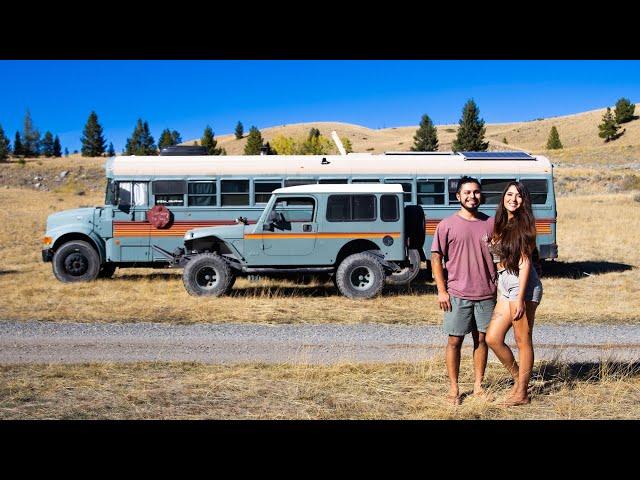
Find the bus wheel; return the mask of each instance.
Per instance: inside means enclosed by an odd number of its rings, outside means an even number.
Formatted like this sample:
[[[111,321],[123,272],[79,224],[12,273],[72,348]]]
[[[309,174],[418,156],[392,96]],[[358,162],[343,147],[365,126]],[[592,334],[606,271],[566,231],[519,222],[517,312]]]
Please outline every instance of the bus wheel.
[[[231,289],[235,279],[228,264],[218,254],[207,253],[198,255],[194,258],[188,261],[183,271],[183,282],[186,289],[189,294],[195,296],[219,296],[227,294]]]
[[[356,299],[365,299],[374,297],[380,293],[385,283],[385,275],[384,270],[381,264],[373,255],[366,253],[358,253],[346,257],[339,266],[335,274],[337,287],[341,294],[349,298]]]
[[[116,268],[116,264],[114,263],[106,263],[101,266],[101,267],[98,274],[98,278],[110,278],[114,275]]]
[[[390,285],[406,285],[415,279],[420,272],[420,263],[421,261],[419,251],[416,249],[408,249],[408,255],[409,265],[397,273],[393,273],[386,277],[386,283]]]
[[[98,253],[89,243],[80,240],[76,240],[65,243],[55,252],[52,263],[53,273],[58,280],[64,283],[91,281],[97,278],[100,268],[100,261]]]

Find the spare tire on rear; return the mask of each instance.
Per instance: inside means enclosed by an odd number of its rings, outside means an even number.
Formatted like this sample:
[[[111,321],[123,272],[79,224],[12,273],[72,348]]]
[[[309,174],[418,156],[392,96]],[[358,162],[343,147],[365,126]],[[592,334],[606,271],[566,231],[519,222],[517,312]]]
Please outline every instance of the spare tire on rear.
[[[417,205],[408,205],[404,207],[404,213],[405,235],[407,239],[407,244],[410,249],[420,249],[423,247],[425,240],[425,226],[426,222],[424,212],[421,206]]]

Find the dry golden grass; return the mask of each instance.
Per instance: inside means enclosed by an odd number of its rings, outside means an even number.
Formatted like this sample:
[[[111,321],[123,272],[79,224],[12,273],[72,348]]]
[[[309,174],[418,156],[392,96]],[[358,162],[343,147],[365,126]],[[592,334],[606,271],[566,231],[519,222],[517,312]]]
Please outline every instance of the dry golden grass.
[[[442,315],[437,306],[433,283],[416,282],[410,291],[404,288],[389,289],[382,296],[369,301],[353,301],[340,296],[331,284],[296,285],[286,281],[264,280],[255,284],[240,278],[231,297],[213,298],[193,298],[183,288],[180,270],[119,269],[114,279],[79,284],[62,284],[53,277],[50,264],[42,263],[40,253],[47,215],[55,211],[100,203],[102,194],[94,193],[81,197],[68,193],[42,192],[10,188],[0,190],[0,201],[4,207],[0,213],[0,288],[4,300],[0,305],[0,319],[11,320],[39,319],[57,321],[166,321],[184,323],[202,322],[337,323],[369,322],[415,324],[440,324]],[[640,263],[640,244],[634,227],[640,215],[640,203],[633,201],[633,193],[564,197],[558,199],[558,240],[561,263],[554,268],[554,276],[543,280],[545,292],[537,317],[537,322],[616,323],[636,323],[640,318],[640,295],[637,268]],[[588,276],[584,273],[602,273]]]
[[[450,406],[445,400],[448,384],[443,360],[410,364],[346,364],[330,366],[249,364],[230,366],[183,363],[158,363],[0,366],[0,418],[5,419],[634,419],[640,417],[640,367],[636,364],[569,364],[537,363],[531,383],[531,404],[513,408],[467,396],[459,407]],[[487,370],[485,386],[500,401],[511,386],[502,365],[490,363]],[[466,359],[461,368],[461,394],[468,395],[473,386],[471,361]]]

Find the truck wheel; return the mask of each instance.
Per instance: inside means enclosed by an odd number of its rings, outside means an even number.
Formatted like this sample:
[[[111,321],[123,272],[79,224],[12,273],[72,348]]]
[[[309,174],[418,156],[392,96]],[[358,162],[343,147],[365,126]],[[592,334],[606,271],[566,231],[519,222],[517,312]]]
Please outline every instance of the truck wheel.
[[[409,265],[397,273],[393,273],[386,277],[386,283],[390,285],[406,285],[415,279],[420,272],[420,263],[421,261],[419,251],[416,249],[408,249],[408,255]]]
[[[408,205],[404,207],[405,219],[405,231],[408,242],[408,247],[411,249],[418,249],[423,247],[426,238],[425,223],[425,216],[424,211],[420,205]]]
[[[218,254],[207,253],[198,255],[194,258],[188,261],[183,271],[183,282],[186,289],[189,294],[195,296],[219,296],[227,294],[230,290],[233,284],[235,279],[228,264]]]
[[[383,267],[377,259],[370,254],[364,253],[358,253],[346,257],[339,266],[335,275],[337,287],[341,294],[349,298],[356,299],[371,298],[379,294],[383,287],[385,282],[385,275]]]
[[[53,273],[58,280],[64,283],[91,281],[96,279],[100,270],[100,259],[97,251],[87,241],[75,240],[66,243],[56,250],[52,263]]]
[[[110,278],[114,275],[116,268],[116,264],[114,263],[106,263],[101,266],[101,267],[98,274],[98,278]]]

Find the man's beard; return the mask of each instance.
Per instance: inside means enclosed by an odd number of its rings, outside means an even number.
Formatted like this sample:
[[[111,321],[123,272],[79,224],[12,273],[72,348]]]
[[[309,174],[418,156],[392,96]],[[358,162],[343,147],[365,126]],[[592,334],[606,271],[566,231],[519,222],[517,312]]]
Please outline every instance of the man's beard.
[[[473,207],[468,207],[463,203],[461,203],[462,208],[471,213],[477,213],[480,205],[479,202]]]

